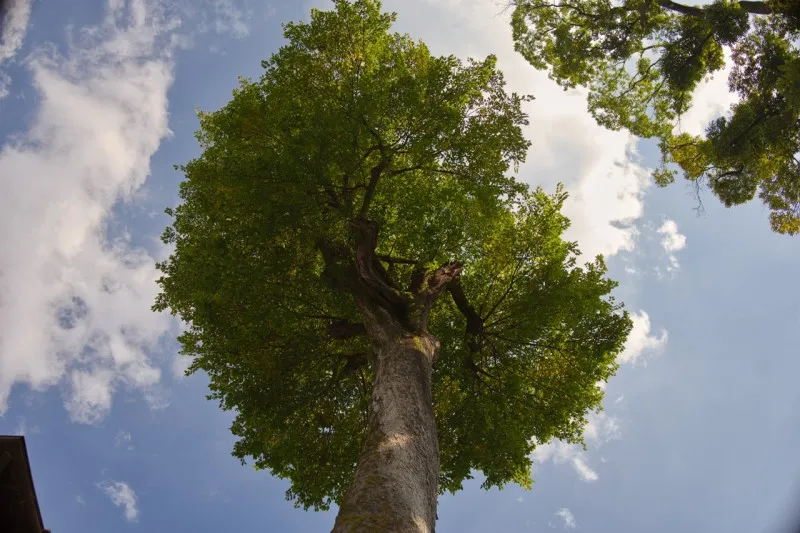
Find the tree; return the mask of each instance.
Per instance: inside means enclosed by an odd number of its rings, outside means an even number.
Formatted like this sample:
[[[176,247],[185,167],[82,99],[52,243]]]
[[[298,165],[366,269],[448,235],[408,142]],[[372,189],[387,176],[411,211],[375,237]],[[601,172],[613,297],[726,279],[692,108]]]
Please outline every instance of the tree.
[[[579,268],[577,246],[560,238],[569,221],[559,212],[567,195],[559,188],[552,196],[514,180],[507,172],[524,159],[529,144],[522,135],[524,97],[507,93],[493,56],[481,61],[432,56],[423,43],[389,31],[396,15],[381,12],[378,0],[336,1],[334,11],[312,11],[310,22],[285,24],[286,44],[264,64],[260,80],[241,79],[230,103],[214,113],[200,113],[202,155],[182,166],[181,199],[163,239],[176,247],[167,261],[158,265],[163,274],[154,310],[170,310],[189,324],[180,338],[182,353],[194,357],[189,373],[202,370],[210,377],[211,396],[225,409],[236,410],[234,455],[292,482],[286,496],[305,508],[325,509],[334,503],[341,505],[334,531],[434,531],[438,492],[458,490],[475,469],[484,473],[486,488],[513,482],[530,487],[531,450],[553,438],[579,443],[588,412],[599,408],[603,395],[596,382],[608,380],[632,323],[609,294],[613,287],[601,257]]]
[[[663,162],[653,177],[662,186],[674,181],[675,165],[699,187],[705,183],[727,207],[748,202],[757,194],[770,210],[770,221],[773,231],[793,235],[800,232],[800,85],[800,52],[797,45],[800,34],[800,3],[794,0],[738,1],[719,0],[702,6],[687,5],[668,0],[515,0],[512,27],[517,50],[536,68],[549,70],[550,77],[566,89],[581,86],[588,88],[589,109],[599,124],[612,129],[627,128],[637,136],[659,138]],[[704,78],[725,66],[725,47],[731,49],[729,87],[739,97],[727,114],[708,123],[705,137],[679,132],[679,118],[690,106],[694,90]]]

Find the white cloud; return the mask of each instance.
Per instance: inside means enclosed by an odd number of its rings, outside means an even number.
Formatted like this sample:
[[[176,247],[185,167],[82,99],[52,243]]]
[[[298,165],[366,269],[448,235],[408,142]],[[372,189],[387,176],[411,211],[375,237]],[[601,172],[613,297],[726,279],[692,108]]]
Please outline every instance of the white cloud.
[[[239,5],[233,0],[217,0],[214,4],[216,18],[214,26],[217,33],[224,34],[228,33],[237,38],[241,38],[246,37],[249,33],[249,29],[245,21],[253,15],[250,11],[245,9]]]
[[[186,372],[191,364],[193,360],[187,356],[178,356],[173,360],[172,367],[173,376],[179,379],[185,377]]]
[[[576,471],[582,480],[589,482],[596,481],[598,477],[597,473],[588,466],[582,457],[576,457],[572,459],[572,463]]]
[[[0,72],[0,100],[6,98],[10,93],[9,88],[11,84],[11,79],[9,75],[1,71]]]
[[[30,16],[32,0],[8,0],[6,3],[5,15],[0,23],[0,64],[13,58],[22,45],[27,29]]]
[[[86,506],[86,503],[84,499],[81,495],[76,495],[76,502],[80,505]]]
[[[575,518],[572,512],[567,508],[560,508],[556,513],[557,516],[563,519],[565,529],[576,529],[577,525]]]
[[[0,15],[4,15],[0,23],[0,67],[6,62],[14,58],[23,43],[27,29],[30,16],[32,0],[9,0],[5,2],[5,10],[0,9]],[[12,79],[0,69],[0,99],[7,98]]]
[[[670,264],[667,268],[668,273],[676,271],[680,268],[676,253],[686,247],[686,236],[680,233],[676,222],[672,220],[667,219],[657,231],[659,234],[663,235],[661,242],[662,247],[668,255]]]
[[[115,438],[115,448],[124,447],[129,450],[133,450],[134,446],[132,443],[132,437],[130,433],[121,429],[117,434]]]
[[[631,313],[630,317],[633,323],[633,327],[630,333],[623,351],[617,356],[617,361],[622,364],[629,363],[635,363],[645,351],[657,351],[663,349],[666,345],[668,341],[668,334],[666,330],[662,330],[658,336],[651,335],[651,325],[649,317],[647,313],[642,310],[637,313]]]
[[[559,440],[555,440],[549,443],[538,445],[534,450],[531,456],[535,464],[542,464],[550,460],[555,464],[570,464],[581,479],[586,482],[596,481],[600,476],[589,466],[587,453],[580,445],[567,443]],[[584,438],[589,446],[593,448],[598,448],[611,441],[621,438],[621,434],[617,418],[606,415],[603,411],[589,414],[587,425],[584,430]]]
[[[584,436],[590,443],[598,446],[617,439],[621,438],[621,433],[618,421],[614,416],[608,416],[605,412],[601,412],[591,413],[584,429]]]
[[[110,410],[114,392],[122,387],[141,390],[150,398],[161,372],[148,355],[161,335],[175,328],[168,315],[151,313],[150,307],[156,293],[154,259],[144,250],[130,246],[130,236],[111,239],[106,236],[114,203],[129,199],[148,177],[150,157],[169,133],[167,122],[167,91],[172,81],[172,61],[167,34],[178,26],[175,19],[166,17],[157,4],[143,0],[110,0],[104,22],[98,27],[84,29],[62,57],[53,48],[41,47],[26,62],[41,100],[29,132],[0,148],[0,178],[4,192],[0,200],[0,414],[5,411],[11,386],[23,382],[38,390],[60,383],[65,385],[65,405],[72,419],[86,424],[98,421]]]
[[[157,291],[155,258],[143,249],[132,246],[129,234],[110,239],[108,230],[113,224],[113,208],[117,203],[134,200],[148,176],[150,158],[169,134],[167,93],[173,78],[174,52],[189,46],[196,34],[213,31],[245,36],[248,12],[241,1],[108,0],[102,24],[68,33],[68,48],[62,56],[53,46],[39,44],[25,61],[41,99],[30,130],[0,148],[0,182],[4,191],[0,200],[0,416],[6,411],[11,387],[25,382],[38,391],[61,383],[64,387],[65,405],[73,421],[91,424],[102,419],[111,409],[115,392],[123,388],[141,391],[152,408],[165,407],[168,396],[158,387],[162,372],[151,356],[162,334],[177,332],[178,322],[167,315],[149,311]],[[5,25],[3,50],[17,51],[27,24],[30,2],[17,1],[14,24]]]
[[[96,484],[110,499],[115,506],[122,508],[125,519],[129,521],[137,521],[139,512],[137,505],[137,498],[136,494],[127,483],[118,481],[108,481]]]
[[[22,435],[37,434],[41,433],[41,429],[37,426],[29,427],[25,418],[24,417],[20,417],[17,425],[13,433],[17,435]]]

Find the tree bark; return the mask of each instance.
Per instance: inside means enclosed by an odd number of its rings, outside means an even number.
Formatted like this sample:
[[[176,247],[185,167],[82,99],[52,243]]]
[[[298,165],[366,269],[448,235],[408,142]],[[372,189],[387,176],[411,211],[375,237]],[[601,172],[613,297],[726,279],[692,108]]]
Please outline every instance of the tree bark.
[[[375,378],[373,383],[366,441],[351,485],[343,499],[332,533],[376,532],[431,533],[435,531],[439,467],[439,450],[432,401],[431,382],[432,366],[439,347],[438,339],[427,333],[411,332],[382,309],[363,312],[368,333],[373,343]]]

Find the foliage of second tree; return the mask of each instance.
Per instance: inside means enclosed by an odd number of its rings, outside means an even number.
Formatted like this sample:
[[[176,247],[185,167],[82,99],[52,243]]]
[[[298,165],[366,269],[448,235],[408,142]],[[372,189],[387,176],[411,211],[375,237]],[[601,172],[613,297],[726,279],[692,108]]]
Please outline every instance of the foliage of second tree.
[[[654,177],[662,186],[672,182],[677,171],[699,186],[706,184],[727,207],[744,203],[758,195],[768,209],[772,230],[789,235],[800,233],[800,79],[800,3],[796,0],[736,1],[719,0],[703,5],[687,5],[668,0],[516,0],[512,26],[517,49],[535,67],[548,70],[552,79],[567,89],[581,85],[589,89],[589,110],[600,124],[612,129],[626,128],[638,136],[659,138],[664,162]],[[693,96],[701,81],[724,68],[730,62],[729,87],[736,100],[724,115],[708,123],[704,136],[680,132],[680,118],[690,108]]]
[[[603,394],[596,384],[609,378],[631,325],[628,315],[609,295],[614,287],[601,257],[579,267],[577,244],[561,239],[570,222],[560,212],[567,195],[560,188],[550,195],[521,183],[510,174],[525,157],[529,144],[522,135],[524,97],[507,93],[494,57],[468,61],[431,55],[425,44],[389,31],[395,16],[381,12],[377,0],[336,1],[334,11],[313,11],[310,22],[285,24],[286,45],[264,63],[260,80],[242,79],[230,102],[219,111],[200,114],[202,155],[183,166],[182,202],[163,238],[176,249],[162,265],[161,292],[154,309],[174,312],[191,326],[180,338],[183,353],[194,358],[189,372],[203,370],[210,378],[211,395],[225,410],[236,409],[234,455],[291,481],[287,496],[303,507],[325,508],[340,500],[355,469],[366,428],[371,381],[370,350],[346,270],[326,265],[323,250],[338,250],[342,266],[354,259],[352,224],[367,219],[380,228],[375,252],[384,281],[399,295],[410,294],[415,275],[455,261],[463,267],[461,279],[435,300],[426,328],[442,343],[433,371],[433,395],[441,459],[440,490],[457,491],[476,469],[485,476],[485,488],[513,482],[530,487],[531,453],[536,445],[556,438],[579,443],[588,412],[599,408]]]

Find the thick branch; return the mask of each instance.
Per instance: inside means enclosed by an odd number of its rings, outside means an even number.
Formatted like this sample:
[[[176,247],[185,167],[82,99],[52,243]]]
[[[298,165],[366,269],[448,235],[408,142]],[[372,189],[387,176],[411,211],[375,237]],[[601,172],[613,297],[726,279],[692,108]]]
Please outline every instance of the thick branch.
[[[460,276],[463,267],[461,263],[455,262],[449,262],[436,270],[427,274],[424,282],[421,288],[420,296],[432,298],[436,296],[450,283],[457,280]]]
[[[337,319],[328,326],[327,331],[330,338],[341,340],[359,336],[366,335],[366,330],[364,324],[351,322],[345,319]]]
[[[376,223],[363,218],[357,218],[352,224],[355,240],[355,253],[356,257],[355,268],[361,285],[366,294],[363,295],[399,318],[406,314],[409,302],[409,298],[392,285],[387,272],[374,253],[377,245],[378,227]]]
[[[467,320],[466,327],[466,333],[473,335],[477,335],[481,333],[483,329],[483,320],[474,308],[469,302],[463,290],[460,280],[456,280],[448,285],[448,290],[457,308]]]
[[[755,14],[768,15],[772,13],[772,9],[770,7],[766,2],[750,0],[742,0],[738,2],[741,8],[746,12],[751,14]]]
[[[689,6],[677,3],[671,0],[658,0],[658,4],[663,8],[680,13],[684,15],[691,16],[704,16],[704,10],[701,8],[693,6]]]
[[[415,329],[422,331],[426,329],[430,310],[436,298],[451,282],[455,281],[460,277],[462,269],[461,263],[455,262],[449,262],[433,271],[424,271],[418,267],[412,275],[411,291],[415,298],[410,319],[411,326]]]
[[[658,0],[658,4],[663,8],[689,16],[704,16],[704,9],[701,7],[680,4],[671,0]],[[742,0],[737,3],[744,11],[750,14],[767,15],[771,14],[772,10],[766,2],[755,0]]]
[[[369,207],[374,196],[377,185],[382,173],[388,165],[389,161],[384,157],[376,166],[371,169],[370,174],[370,180],[367,186],[361,208],[359,214],[360,217],[366,217]]]
[[[458,279],[448,285],[448,290],[454,302],[459,310],[466,319],[466,325],[465,336],[467,345],[470,353],[475,354],[481,351],[482,347],[481,337],[484,329],[483,319],[469,302],[463,290],[463,287]],[[476,366],[471,354],[465,363],[468,366]]]

